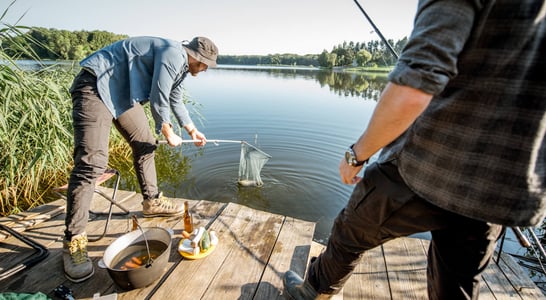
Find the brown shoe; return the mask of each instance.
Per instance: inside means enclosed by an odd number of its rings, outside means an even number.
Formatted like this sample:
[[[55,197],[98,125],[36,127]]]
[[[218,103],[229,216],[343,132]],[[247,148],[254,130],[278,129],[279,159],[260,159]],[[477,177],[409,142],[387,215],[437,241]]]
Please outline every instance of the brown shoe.
[[[169,199],[164,198],[162,193],[158,194],[157,198],[142,201],[143,209],[143,213],[144,217],[163,217],[178,216],[184,214],[184,209],[181,204]]]
[[[63,241],[63,262],[65,275],[71,282],[81,282],[86,280],[94,274],[94,269],[93,264],[88,255],[87,248],[88,239],[85,233],[71,237],[71,241]]]

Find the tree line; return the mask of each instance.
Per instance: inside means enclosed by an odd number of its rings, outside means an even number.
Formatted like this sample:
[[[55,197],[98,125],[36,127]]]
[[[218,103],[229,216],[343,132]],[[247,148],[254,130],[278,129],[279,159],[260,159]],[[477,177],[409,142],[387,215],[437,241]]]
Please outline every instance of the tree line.
[[[218,64],[249,65],[262,65],[311,66],[328,68],[352,66],[371,67],[377,67],[392,66],[396,60],[384,43],[379,40],[374,40],[366,42],[344,42],[336,46],[330,51],[324,50],[319,54],[309,54],[305,55],[289,54],[247,55],[219,55]],[[3,50],[12,57],[20,59],[32,59],[26,52],[11,46],[16,45],[25,39],[35,41],[31,45],[31,50],[39,59],[52,60],[80,60],[95,51],[109,44],[122,39],[128,38],[128,36],[104,31],[73,31],[33,27],[22,35],[10,39],[0,40]],[[397,41],[387,40],[398,54],[407,42],[407,37]]]
[[[31,59],[36,56],[44,60],[81,60],[91,53],[111,43],[129,37],[126,35],[122,35],[104,31],[73,31],[53,29],[49,29],[38,27],[33,27],[25,33],[12,38],[0,41],[4,52],[12,57],[20,59]],[[18,49],[16,45],[25,43],[25,41],[32,41],[29,45],[33,54]]]

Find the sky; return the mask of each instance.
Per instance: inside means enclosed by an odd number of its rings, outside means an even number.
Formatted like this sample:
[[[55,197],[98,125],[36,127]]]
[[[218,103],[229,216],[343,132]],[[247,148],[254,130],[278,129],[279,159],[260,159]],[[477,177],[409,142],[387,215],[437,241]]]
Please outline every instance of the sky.
[[[190,40],[195,36],[206,36],[215,42],[221,55],[259,55],[292,53],[301,55],[308,54],[319,54],[324,50],[331,51],[333,47],[346,41],[363,42],[380,39],[353,0],[152,0],[96,0],[92,1],[74,0],[16,0],[0,22],[5,23],[68,30],[102,30],[118,34],[126,34],[130,36],[158,36],[178,40]],[[410,35],[418,0],[358,0],[361,5],[385,38],[397,40]],[[0,15],[7,9],[12,0],[3,0],[0,6]]]

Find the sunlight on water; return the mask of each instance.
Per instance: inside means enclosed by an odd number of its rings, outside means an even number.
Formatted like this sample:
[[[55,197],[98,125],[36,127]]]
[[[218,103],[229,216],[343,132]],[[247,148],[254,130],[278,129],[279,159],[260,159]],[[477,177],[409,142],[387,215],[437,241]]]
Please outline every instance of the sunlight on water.
[[[188,144],[174,151],[180,151],[191,160],[191,171],[174,186],[164,186],[160,181],[160,187],[169,195],[193,199],[203,199],[222,202],[235,202],[266,211],[317,222],[315,239],[324,241],[327,237],[334,218],[348,200],[352,187],[342,184],[338,175],[338,165],[346,148],[358,138],[367,123],[376,102],[361,96],[344,96],[337,93],[329,86],[323,86],[307,69],[301,76],[289,69],[287,77],[280,73],[271,73],[257,70],[249,71],[216,69],[185,80],[185,86],[191,98],[202,105],[198,112],[205,118],[200,125],[197,115],[193,117],[199,128],[210,139],[244,140],[272,156],[261,172],[263,187],[241,187],[237,184],[240,144],[210,143],[200,150]]]

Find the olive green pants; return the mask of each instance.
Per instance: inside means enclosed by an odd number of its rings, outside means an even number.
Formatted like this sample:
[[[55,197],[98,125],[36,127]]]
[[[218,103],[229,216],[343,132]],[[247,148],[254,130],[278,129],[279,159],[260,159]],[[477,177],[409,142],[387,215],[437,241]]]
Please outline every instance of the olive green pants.
[[[396,165],[390,162],[384,164],[374,163],[366,169],[363,180],[357,184],[346,206],[337,216],[325,251],[311,263],[307,277],[308,282],[320,293],[329,294],[337,293],[348,279],[356,266],[360,263],[362,253],[395,238],[406,236],[416,233],[430,231],[432,235],[428,257],[427,281],[429,299],[478,299],[480,274],[487,266],[494,252],[496,243],[502,232],[502,226],[471,219],[445,210],[435,206],[418,196],[407,187],[400,176]]]
[[[97,89],[96,77],[83,69],[75,78],[70,90],[72,97],[73,108],[74,148],[73,156],[74,166],[70,176],[67,194],[67,208],[65,238],[69,240],[74,235],[84,233],[89,215],[89,210],[94,191],[96,179],[106,171],[108,160],[109,134],[113,123],[132,148],[133,162],[137,177],[144,199],[156,197],[158,193],[154,153],[156,147],[155,138],[149,126],[148,120],[141,105],[137,104],[115,120],[100,98]]]

